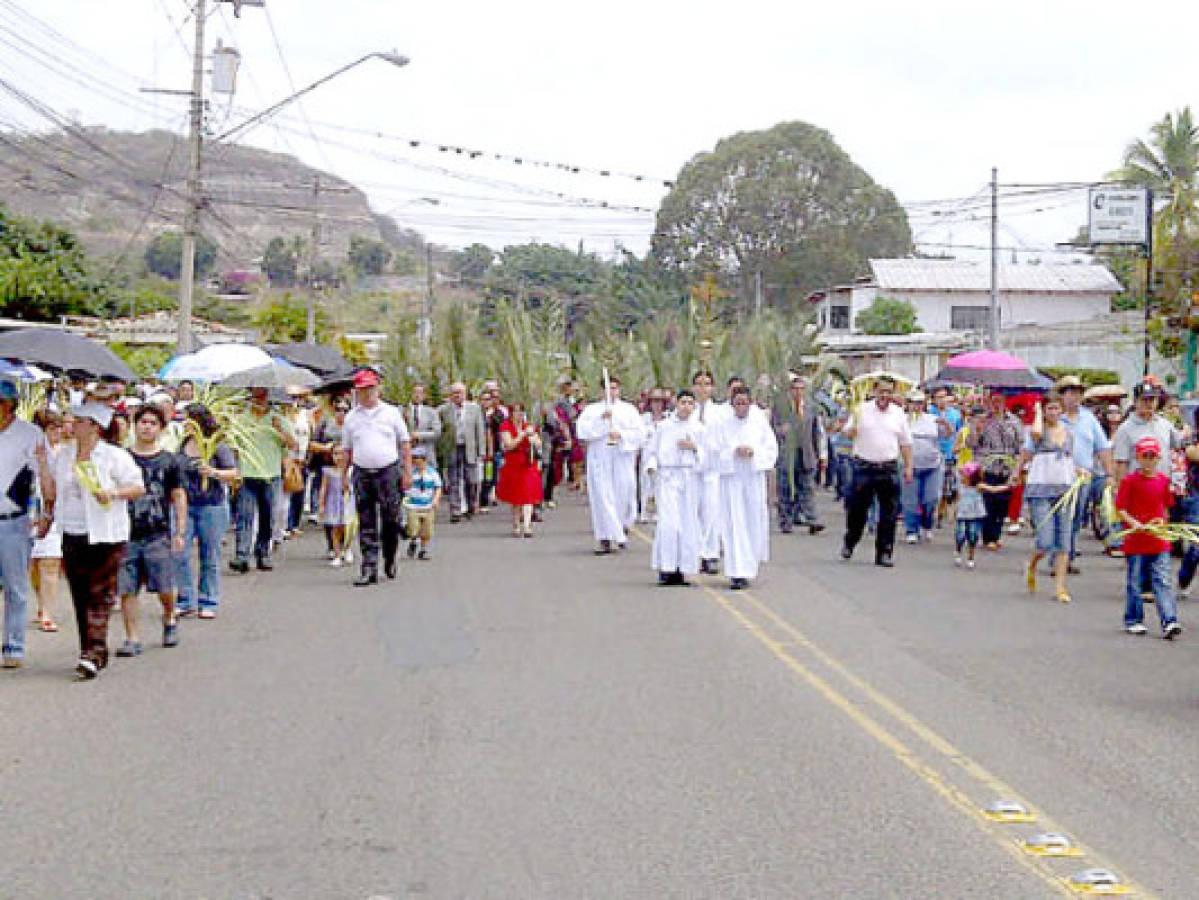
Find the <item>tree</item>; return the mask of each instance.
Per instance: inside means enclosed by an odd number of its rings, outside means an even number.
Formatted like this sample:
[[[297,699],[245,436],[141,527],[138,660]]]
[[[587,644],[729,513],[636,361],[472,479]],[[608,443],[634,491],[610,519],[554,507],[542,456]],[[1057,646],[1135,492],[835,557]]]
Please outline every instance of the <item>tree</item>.
[[[915,307],[907,300],[879,296],[875,299],[871,305],[857,315],[855,322],[857,328],[870,335],[901,335],[914,333],[921,330],[917,324]]]
[[[586,315],[595,297],[603,292],[607,267],[593,254],[580,254],[565,247],[541,243],[530,243],[505,247],[495,264],[487,271],[484,281],[484,289],[491,303],[484,306],[483,313],[485,323],[490,324],[494,319],[494,300],[501,299],[520,302],[530,308],[537,308],[554,299],[563,301],[568,335]]]
[[[39,321],[52,320],[67,314],[92,314],[101,310],[109,298],[107,286],[93,276],[89,263],[74,234],[49,222],[36,222],[9,216],[0,208],[0,315]]]
[[[251,322],[258,331],[262,341],[268,343],[291,343],[305,340],[307,329],[307,299],[287,293],[269,298],[252,313]],[[331,324],[329,315],[324,306],[317,304],[316,309],[316,330],[318,335],[328,333]]]
[[[455,253],[451,261],[451,271],[465,284],[480,285],[495,261],[495,254],[490,248],[480,243],[474,243]]]
[[[151,273],[176,281],[181,277],[183,236],[180,231],[166,231],[157,235],[152,239],[145,252],[144,257],[146,268]],[[218,247],[212,240],[202,235],[197,235],[195,249],[195,278],[200,281],[211,272],[217,259]]]
[[[664,267],[681,270],[693,279],[708,273],[733,273],[740,280],[742,298],[762,300],[767,292],[788,302],[806,296],[811,290],[858,276],[870,257],[907,255],[913,246],[906,215],[890,191],[878,185],[840,149],[828,133],[804,122],[789,122],[761,132],[743,132],[721,140],[713,151],[699,154],[686,164],[660,208],[652,244],[653,257]]]
[[[302,238],[295,237],[290,240],[277,236],[270,239],[264,252],[262,266],[270,285],[278,287],[291,287],[297,285],[300,255],[303,248]]]
[[[385,271],[393,253],[383,241],[374,240],[358,235],[351,235],[347,261],[359,276],[381,276]]]
[[[1155,199],[1153,247],[1154,268],[1161,277],[1160,286],[1154,294],[1166,314],[1174,314],[1189,304],[1189,293],[1193,274],[1199,266],[1199,129],[1188,106],[1175,113],[1168,113],[1150,128],[1149,141],[1135,139],[1125,150],[1122,168],[1113,173],[1115,177],[1153,190]],[[1165,324],[1158,322],[1158,330],[1164,340],[1158,341],[1160,351],[1165,355],[1177,355],[1180,343],[1173,334],[1164,334]],[[1144,284],[1144,261],[1138,261],[1137,283]]]

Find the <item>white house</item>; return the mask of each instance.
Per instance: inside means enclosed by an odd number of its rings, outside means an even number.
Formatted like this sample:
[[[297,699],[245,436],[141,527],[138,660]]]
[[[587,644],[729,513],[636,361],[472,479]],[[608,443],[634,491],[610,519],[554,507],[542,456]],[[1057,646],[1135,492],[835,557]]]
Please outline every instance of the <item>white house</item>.
[[[857,334],[856,317],[879,296],[910,301],[916,310],[918,324],[924,332],[937,333],[986,330],[990,305],[990,262],[914,259],[871,259],[872,277],[831,289],[821,306],[820,323],[827,333]],[[997,276],[1000,328],[1088,321],[1109,314],[1112,297],[1123,290],[1119,282],[1103,264],[999,264]]]

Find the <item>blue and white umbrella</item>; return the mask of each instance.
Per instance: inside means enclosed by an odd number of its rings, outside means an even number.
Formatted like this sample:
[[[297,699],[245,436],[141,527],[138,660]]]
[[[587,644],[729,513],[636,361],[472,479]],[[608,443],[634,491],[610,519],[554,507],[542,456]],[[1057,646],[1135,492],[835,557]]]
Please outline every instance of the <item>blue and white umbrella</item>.
[[[159,370],[158,377],[165,381],[221,382],[233,375],[248,370],[270,365],[272,361],[271,355],[254,345],[229,343],[212,345],[190,354],[181,355],[171,360]]]

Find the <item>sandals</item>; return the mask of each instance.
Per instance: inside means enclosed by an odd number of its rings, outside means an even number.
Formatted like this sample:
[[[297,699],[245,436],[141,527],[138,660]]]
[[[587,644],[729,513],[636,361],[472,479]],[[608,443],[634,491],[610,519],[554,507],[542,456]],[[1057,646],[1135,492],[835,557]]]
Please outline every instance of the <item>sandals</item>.
[[[1061,590],[1056,593],[1055,599],[1061,603],[1067,603],[1071,602],[1071,598],[1068,592]]]
[[[40,619],[39,623],[39,627],[42,632],[52,633],[58,631],[59,627],[55,621],[47,616]]]

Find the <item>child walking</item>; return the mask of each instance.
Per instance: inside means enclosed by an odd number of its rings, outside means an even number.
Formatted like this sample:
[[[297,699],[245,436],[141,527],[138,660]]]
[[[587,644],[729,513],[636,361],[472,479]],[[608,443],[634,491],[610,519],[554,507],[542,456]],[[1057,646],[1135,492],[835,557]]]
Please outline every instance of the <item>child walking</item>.
[[[415,447],[412,452],[413,474],[411,488],[407,491],[403,504],[406,515],[406,528],[409,539],[407,554],[409,558],[416,556],[423,561],[431,557],[431,544],[433,539],[436,508],[442,493],[442,483],[439,473],[429,462],[427,451],[424,447]]]
[[[346,545],[346,531],[349,518],[350,492],[347,469],[348,457],[345,448],[338,446],[333,452],[333,465],[322,467],[318,506],[320,519],[325,528],[329,546],[330,565],[335,568],[352,562],[352,552]]]
[[[971,569],[975,568],[975,552],[981,537],[982,524],[986,516],[986,510],[981,490],[983,472],[980,465],[972,461],[962,465],[958,471],[960,485],[956,513],[955,552],[954,563],[958,566],[962,566],[962,550],[966,549],[966,568]]]
[[[1154,601],[1157,605],[1164,638],[1169,641],[1181,633],[1182,627],[1177,621],[1176,599],[1171,586],[1170,565],[1170,542],[1140,530],[1147,525],[1166,524],[1173,497],[1169,476],[1156,471],[1162,449],[1156,438],[1143,436],[1134,446],[1136,469],[1124,477],[1117,492],[1116,507],[1121,519],[1130,530],[1125,532],[1123,547],[1126,560],[1126,606],[1124,616],[1125,631],[1131,634],[1144,636],[1142,588],[1144,575],[1148,571],[1152,584]]]

